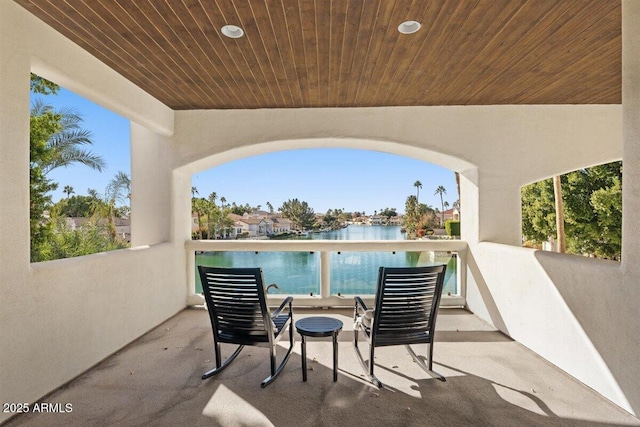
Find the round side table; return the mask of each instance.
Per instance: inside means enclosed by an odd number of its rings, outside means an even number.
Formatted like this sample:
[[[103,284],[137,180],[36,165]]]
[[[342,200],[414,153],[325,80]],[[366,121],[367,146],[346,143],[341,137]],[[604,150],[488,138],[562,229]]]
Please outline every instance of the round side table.
[[[307,381],[306,339],[306,337],[332,337],[333,343],[333,381],[337,382],[338,352],[338,347],[337,338],[339,333],[343,327],[342,321],[328,317],[322,317],[321,316],[304,318],[299,320],[295,323],[296,330],[302,337],[301,349],[302,353],[302,367],[303,381]]]

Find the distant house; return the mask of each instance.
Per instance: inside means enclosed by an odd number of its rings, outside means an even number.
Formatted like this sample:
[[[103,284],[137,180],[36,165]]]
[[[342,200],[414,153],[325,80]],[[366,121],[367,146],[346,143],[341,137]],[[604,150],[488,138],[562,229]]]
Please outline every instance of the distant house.
[[[130,218],[115,218],[114,221],[116,229],[116,234],[120,240],[127,242],[131,242],[131,222]],[[66,224],[69,229],[73,231],[80,229],[90,218],[84,217],[66,217]],[[98,221],[98,225],[101,227],[107,227],[107,220],[103,218]]]
[[[458,209],[457,208],[453,208],[447,210],[443,212],[443,215],[444,221],[451,220],[458,220],[458,222],[460,218],[460,214]]]
[[[369,221],[371,225],[381,225],[385,223],[386,221],[386,217],[378,215],[372,215],[371,217],[370,215]]]
[[[122,240],[130,243],[131,239],[131,222],[130,218],[115,218],[116,233]]]
[[[236,231],[239,227],[240,231],[240,234],[247,233],[251,237],[264,236],[273,233],[273,222],[268,219],[248,218],[244,218],[236,222]]]
[[[403,225],[404,221],[404,219],[402,215],[398,215],[394,216],[391,216],[389,219],[389,225],[399,225],[399,226]]]
[[[292,227],[292,223],[289,219],[285,218],[280,215],[275,215],[271,217],[273,224],[273,233],[287,233],[291,232]]]

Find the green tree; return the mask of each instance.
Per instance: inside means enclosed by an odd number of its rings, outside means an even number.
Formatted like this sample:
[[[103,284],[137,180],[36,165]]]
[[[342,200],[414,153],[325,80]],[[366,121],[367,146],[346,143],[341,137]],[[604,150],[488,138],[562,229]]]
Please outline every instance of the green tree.
[[[93,198],[89,196],[77,195],[64,199],[62,199],[53,206],[52,211],[58,217],[90,217],[92,214],[92,206]]]
[[[622,165],[620,161],[592,167],[572,172],[560,177],[561,182],[567,253],[588,254],[600,257],[620,259],[621,251],[622,192]],[[541,243],[556,235],[556,223],[554,187],[552,178],[522,187],[522,232],[525,239],[535,244]]]
[[[38,99],[32,104],[31,116],[40,116],[49,115],[57,120],[60,127],[48,137],[44,148],[46,155],[39,160],[39,165],[45,175],[58,167],[66,167],[78,163],[82,164],[100,172],[107,166],[102,157],[86,150],[83,146],[93,144],[91,132],[81,127],[83,122],[83,118],[72,109],[64,109],[56,110],[52,107],[44,103],[42,99]]]
[[[309,229],[314,228],[315,222],[315,215],[313,209],[309,207],[307,202],[301,201],[296,198],[285,201],[279,210],[285,218],[290,219],[298,229]]]
[[[551,179],[548,179],[524,186],[521,191],[522,209],[522,231],[525,239],[534,243],[541,243],[549,240],[549,238],[555,235],[555,212],[553,184]]]
[[[380,211],[378,215],[387,217],[387,219],[397,216],[397,213],[395,208],[388,208],[388,207],[381,210]]]
[[[414,238],[418,235],[435,227],[438,223],[438,219],[433,208],[425,204],[418,203],[416,196],[411,195],[407,197],[405,204],[405,208],[404,225],[410,238]]]
[[[65,218],[60,217],[53,219],[54,231],[50,239],[44,244],[45,250],[50,259],[57,259],[81,256],[101,252],[124,248],[128,246],[127,242],[118,240],[112,241],[106,237],[103,228],[99,226],[95,218],[89,220],[75,230],[70,229],[66,222]]]
[[[60,118],[51,111],[46,111],[39,114],[30,116],[30,253],[31,263],[50,259],[45,250],[44,243],[52,237],[53,229],[46,215],[52,203],[50,192],[57,188],[57,184],[46,177],[43,167],[49,160],[51,154],[47,148],[47,142],[51,136],[61,130]]]
[[[50,81],[31,73],[30,80],[30,89],[32,93],[40,94],[44,95],[57,94],[59,87],[58,85]]]

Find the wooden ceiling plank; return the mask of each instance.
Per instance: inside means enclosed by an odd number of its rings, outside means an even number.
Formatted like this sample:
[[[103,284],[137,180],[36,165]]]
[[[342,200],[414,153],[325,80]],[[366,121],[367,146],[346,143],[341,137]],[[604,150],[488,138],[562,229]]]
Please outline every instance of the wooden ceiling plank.
[[[266,79],[260,63],[253,48],[254,38],[256,43],[260,35],[255,31],[255,27],[251,27],[251,31],[246,31],[251,20],[250,11],[245,2],[239,1],[217,0],[216,2],[218,7],[225,19],[225,23],[239,26],[245,30],[244,36],[236,39],[227,39],[225,44],[237,67],[237,72],[244,76],[244,78],[248,85],[248,90],[252,92],[263,108],[268,108],[276,105],[275,96],[273,91]]]
[[[95,20],[100,19],[103,23],[100,30],[104,38],[112,38],[116,46],[114,49],[123,52],[131,58],[130,63],[140,69],[144,83],[141,87],[151,93],[156,94],[157,98],[165,103],[178,101],[185,104],[194,91],[190,86],[183,84],[178,87],[173,87],[162,84],[155,77],[164,73],[172,74],[181,79],[167,62],[154,60],[147,57],[148,50],[143,50],[139,47],[144,45],[135,34],[122,25],[122,14],[117,16],[118,11],[125,12],[118,7],[106,7],[104,2],[93,2],[89,0],[91,7],[84,3],[93,14]],[[121,58],[120,68],[125,64],[130,64]],[[159,92],[167,95],[157,96]]]
[[[258,105],[256,97],[243,89],[244,81],[238,72],[236,64],[226,48],[224,37],[220,33],[222,24],[226,23],[221,15],[219,10],[215,4],[207,0],[193,0],[197,2],[202,11],[202,15],[198,15],[195,17],[206,38],[207,45],[211,53],[209,57],[227,91],[231,93],[238,101],[236,103],[224,108],[237,108],[240,106],[247,108],[251,105]]]
[[[413,0],[404,15],[399,17],[398,24],[410,20],[420,22],[423,27],[416,33],[408,35],[398,33],[387,66],[381,79],[384,84],[378,84],[373,98],[382,105],[392,105],[395,94],[406,86],[415,89],[413,80],[409,78],[414,76],[416,71],[413,67],[417,59],[424,50],[429,34],[427,26],[429,16],[435,12],[432,8],[439,6],[431,2],[424,2],[420,0]]]
[[[330,25],[329,34],[329,44],[327,69],[328,83],[326,88],[327,98],[326,106],[331,107],[337,106],[338,98],[338,89],[340,85],[340,70],[342,66],[343,51],[344,41],[346,36],[345,29],[348,8],[350,1],[348,0],[330,1],[329,21]]]
[[[342,105],[352,105],[348,97],[348,83],[352,74],[353,66],[353,60],[356,56],[358,48],[360,25],[364,8],[364,4],[362,0],[351,0],[346,3],[344,12],[345,16],[343,25],[341,30],[343,35],[340,41],[340,49],[339,66],[336,76],[337,86],[333,92],[334,96],[330,104],[335,107]]]
[[[168,76],[164,75],[154,76],[163,84],[172,84],[177,85],[178,89],[189,90],[190,98],[199,104],[205,102],[205,98],[197,88],[195,81],[191,77],[193,71],[187,61],[177,50],[160,27],[166,26],[162,17],[158,16],[152,5],[145,1],[132,2],[125,0],[111,0],[120,6],[119,19],[127,19],[128,23],[127,28],[139,38],[149,40],[143,44],[148,50],[145,54],[146,60],[150,62],[166,62],[171,69],[171,73],[175,76],[175,80],[167,82]],[[189,103],[182,108],[191,107],[191,101]]]
[[[371,81],[376,70],[376,66],[389,29],[391,25],[391,19],[396,3],[381,0],[376,15],[367,50],[366,60],[363,64],[363,72],[360,76],[358,87],[354,101],[359,105],[366,106],[373,106],[369,101],[368,92]]]
[[[485,85],[477,85],[469,94],[469,98],[474,99],[478,96],[482,96],[482,92],[492,92],[496,85],[514,85],[514,79],[525,73],[530,73],[530,67],[528,63],[532,58],[532,52],[544,45],[549,46],[557,29],[563,26],[570,18],[570,14],[573,10],[569,0],[546,3],[553,6],[542,14],[540,9],[532,7],[533,3],[527,2],[517,12],[508,23],[504,25],[492,40],[492,55],[493,61],[490,69],[492,76],[484,81]],[[506,37],[501,36],[506,33]]]
[[[345,106],[355,107],[359,105],[356,102],[357,95],[362,79],[362,75],[364,71],[364,65],[370,52],[372,34],[376,19],[375,19],[379,11],[381,0],[362,0],[360,18],[356,30],[357,33],[349,68],[350,72],[346,77],[346,88],[344,91]]]
[[[296,75],[290,48],[291,40],[281,5],[280,0],[265,0],[262,2],[257,2],[254,7],[264,8],[265,20],[269,25],[264,30],[263,39],[265,52],[271,52],[275,50],[276,54],[271,62],[273,72],[277,78],[279,86],[283,94],[283,98],[288,98],[288,104],[286,101],[284,106],[289,105],[295,108],[301,106],[301,97],[297,96],[299,92],[299,85],[296,85],[297,79],[292,78]]]
[[[237,40],[249,47],[241,50],[243,57],[250,68],[259,87],[260,87],[265,98],[265,107],[278,107],[282,101],[277,101],[281,92],[277,87],[277,80],[274,75],[269,73],[271,68],[268,62],[269,53],[260,50],[261,39],[262,37],[251,7],[249,2],[241,1],[233,2],[234,10],[240,21],[240,25],[245,31],[245,36]]]
[[[329,104],[329,93],[331,85],[331,75],[332,57],[331,47],[333,24],[334,26],[332,12],[334,4],[333,0],[314,0],[315,8],[315,21],[317,56],[318,84],[318,107],[327,107]]]
[[[229,58],[229,66],[234,73],[241,78],[240,80],[244,82],[243,88],[246,93],[250,95],[253,99],[252,103],[244,108],[259,108],[259,106],[264,105],[265,98],[261,88],[258,83],[243,54],[243,50],[246,50],[248,36],[246,34],[239,39],[230,39],[220,34],[219,35],[225,56]],[[233,5],[224,0],[214,0],[215,7],[216,11],[215,16],[222,21],[215,26],[220,28],[224,25],[242,25]]]
[[[285,0],[279,0],[281,7],[285,25],[289,46],[289,50],[291,61],[295,70],[296,87],[299,91],[300,101],[302,107],[311,107],[311,102],[309,92],[309,68],[306,61],[306,46],[304,42],[299,42],[304,40],[302,20],[302,12],[297,1],[293,2],[285,2]]]
[[[521,7],[517,2],[511,2],[512,6],[507,9],[501,2],[485,2],[482,7],[477,7],[482,3],[476,2],[472,8],[458,9],[457,13],[453,18],[453,26],[459,29],[450,35],[449,40],[452,47],[446,54],[447,58],[440,68],[440,72],[430,82],[432,86],[437,87],[441,96],[449,96],[454,97],[466,93],[469,89],[469,75],[473,75],[480,80],[488,75],[479,73],[471,64],[486,64],[486,56],[491,56],[489,46],[493,46],[486,43],[487,35],[495,34],[503,23],[509,22]]]
[[[196,88],[200,88],[199,93],[199,98],[203,101],[194,103],[193,108],[203,108],[207,103],[207,98],[212,98],[219,104],[222,100],[216,90],[220,87],[211,86],[210,82],[204,78],[208,73],[206,69],[194,52],[198,51],[197,44],[192,41],[190,32],[186,29],[170,4],[166,1],[161,1],[147,0],[147,4],[156,11],[154,12],[149,8],[147,12],[154,15],[154,25],[164,39],[168,41],[168,45],[165,52],[170,55],[177,55],[183,62],[183,72]],[[180,4],[173,2],[175,5]],[[139,3],[143,5],[146,3]]]
[[[618,45],[618,41],[611,38],[608,42],[595,49],[591,50],[587,55],[581,57],[572,64],[571,73],[564,78],[555,80],[549,84],[538,84],[537,86],[531,85],[531,89],[526,92],[527,97],[534,99],[554,99],[554,95],[560,93],[575,92],[572,97],[578,100],[570,103],[585,104],[589,104],[598,103],[590,92],[591,86],[601,80],[598,75],[591,72],[594,63],[598,63],[601,58],[607,54],[614,55],[612,47]],[[621,100],[621,93],[617,93],[614,100]],[[557,99],[555,103],[566,103],[561,99]]]
[[[493,41],[500,28],[510,22],[514,14],[522,7],[514,3],[514,7],[506,9],[502,3],[490,1],[481,3],[469,14],[462,30],[463,38],[460,44],[459,53],[456,58],[456,66],[450,71],[450,75],[447,80],[439,82],[442,96],[450,96],[457,99],[463,99],[471,89],[471,80],[480,83],[491,75],[489,71],[491,65],[489,59],[496,46]]]
[[[316,13],[315,1],[308,0],[298,2],[303,36],[301,41],[304,45],[305,57],[305,65],[307,69],[308,77],[308,81],[309,107],[322,107],[319,86],[320,76],[319,53],[319,43],[316,25],[317,18]]]
[[[606,8],[608,2],[600,2],[596,4],[591,4],[589,8],[583,8],[576,13],[571,12],[571,19],[555,31],[550,44],[541,46],[536,52],[535,63],[531,62],[526,64],[527,69],[539,78],[517,78],[514,82],[513,88],[520,89],[512,96],[517,99],[525,99],[527,93],[546,93],[551,87],[558,87],[554,84],[548,85],[542,84],[542,80],[552,76],[559,76],[558,80],[564,80],[565,84],[574,85],[578,84],[575,74],[574,69],[580,69],[579,74],[585,74],[585,68],[601,61],[593,60],[602,47],[616,51],[607,41],[603,46],[604,39],[617,43],[621,33],[603,33],[597,28],[609,28],[609,24],[603,25],[603,21],[611,20],[617,20],[616,16],[611,17],[615,9]],[[614,60],[607,63],[614,68],[614,73],[621,75],[621,50],[619,56]],[[607,69],[603,67],[598,67],[588,73],[590,78],[597,80]],[[568,51],[565,47],[571,42],[572,49]],[[549,58],[559,58],[553,62]]]
[[[252,44],[255,54],[263,74],[265,80],[269,81],[269,86],[273,88],[272,93],[273,93],[275,105],[282,107],[289,105],[287,99],[291,100],[290,93],[284,77],[282,69],[275,70],[282,63],[278,60],[279,54],[279,47],[274,36],[270,18],[266,5],[263,1],[256,1],[252,2],[246,2],[252,17],[247,25],[247,30],[256,32],[259,36],[258,41]]]
[[[209,97],[214,105],[218,105],[222,108],[229,108],[239,103],[242,98],[238,96],[237,85],[234,79],[218,56],[212,45],[211,38],[217,38],[216,30],[207,19],[207,15],[199,0],[175,0],[167,4],[173,11],[175,18],[181,23],[177,24],[183,29],[187,47],[201,68],[199,76],[207,87],[211,88],[211,93]]]
[[[423,21],[425,28],[415,34],[419,38],[424,38],[419,50],[414,56],[416,61],[410,65],[412,79],[405,80],[412,83],[405,86],[397,86],[395,93],[399,98],[406,100],[407,105],[420,105],[422,99],[432,103],[436,99],[440,99],[440,88],[432,84],[437,75],[441,64],[447,60],[442,52],[446,52],[447,35],[450,28],[450,17],[460,2],[453,0],[439,0],[425,10]]]

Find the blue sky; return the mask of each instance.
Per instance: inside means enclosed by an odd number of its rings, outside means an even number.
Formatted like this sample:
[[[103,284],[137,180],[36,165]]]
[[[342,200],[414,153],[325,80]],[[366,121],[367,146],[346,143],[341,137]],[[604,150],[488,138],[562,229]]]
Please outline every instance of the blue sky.
[[[331,148],[284,151],[246,158],[218,166],[193,176],[192,183],[198,190],[201,197],[206,197],[213,191],[219,197],[225,197],[228,203],[261,205],[264,209],[269,201],[276,210],[286,200],[294,198],[305,201],[319,214],[331,209],[341,208],[347,211],[364,211],[368,214],[387,207],[403,212],[407,196],[416,194],[415,181],[419,180],[423,186],[420,190],[420,202],[440,208],[440,198],[433,193],[440,184],[448,191],[444,198],[450,205],[458,199],[454,175],[451,171],[426,162],[395,155],[373,151]],[[108,168],[101,173],[80,165],[54,170],[48,176],[60,185],[53,197],[54,202],[66,196],[62,191],[65,185],[71,185],[77,194],[86,196],[88,187],[103,193],[108,183],[119,170],[130,175],[130,162],[129,121],[69,91],[62,89],[58,95],[44,97],[46,102],[56,107],[74,107],[84,118],[84,127],[93,133],[94,145],[89,149],[104,158]]]

